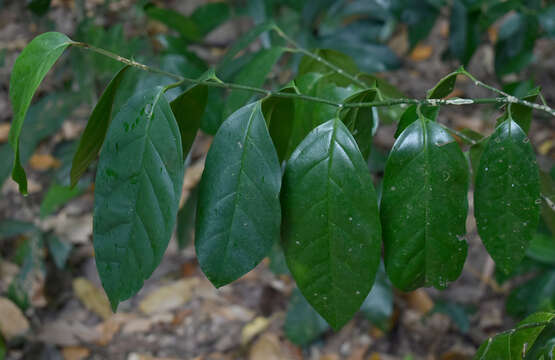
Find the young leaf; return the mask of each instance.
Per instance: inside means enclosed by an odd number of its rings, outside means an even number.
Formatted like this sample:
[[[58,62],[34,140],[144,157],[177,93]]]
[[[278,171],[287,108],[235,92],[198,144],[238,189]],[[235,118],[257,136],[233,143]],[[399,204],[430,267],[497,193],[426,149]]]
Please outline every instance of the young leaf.
[[[430,99],[439,99],[447,97],[454,89],[459,71],[455,71],[442,78],[432,89],[428,91],[427,98]]]
[[[474,195],[475,211],[478,232],[486,248],[498,267],[505,273],[509,273],[511,269],[521,261],[525,254],[525,250],[535,231],[539,220],[540,193],[539,174],[533,149],[522,129],[513,120],[507,120],[498,126],[490,138],[481,156],[476,175],[476,182]]]
[[[283,53],[283,49],[280,47],[272,47],[272,48],[262,50],[256,54],[252,60],[238,73],[234,79],[235,83],[249,86],[260,87],[264,84],[266,77]],[[251,98],[252,93],[245,91],[236,90],[231,92],[227,100],[224,110],[224,116],[228,116],[241,107]]]
[[[77,151],[74,156],[70,175],[71,181],[71,187],[75,186],[88,167],[96,158],[104,141],[110,123],[112,119],[114,100],[119,86],[124,77],[125,72],[131,66],[126,66],[121,69],[109,83],[91,114],[86,127],[81,138]]]
[[[437,123],[421,118],[405,129],[397,139],[387,161],[384,175],[381,207],[386,271],[394,285],[403,290],[410,290],[424,286],[433,286],[441,289],[459,276],[466,258],[467,244],[464,238],[467,213],[468,170],[467,161],[454,139]]]
[[[199,128],[206,106],[208,93],[206,85],[194,85],[180,95],[170,103],[172,110],[178,124],[182,141],[182,151],[185,158],[190,150]]]
[[[181,141],[178,126],[161,87],[157,87],[145,90],[133,96],[120,110],[110,125],[105,144],[101,152],[96,178],[93,233],[96,262],[101,281],[114,310],[119,303],[136,293],[160,262],[174,228],[183,179],[184,165]]]
[[[311,306],[303,296],[299,290],[295,289],[292,293],[287,311],[284,327],[284,331],[288,339],[298,345],[304,346],[309,344],[320,336],[329,329],[329,326],[325,319],[320,316]]]
[[[289,98],[270,97],[262,100],[262,111],[265,119],[268,125],[270,134],[274,144],[280,162],[288,158],[294,149],[290,146],[290,142],[295,118],[295,103],[293,99]],[[296,93],[296,88],[291,86],[281,90],[279,92]]]
[[[364,159],[368,159],[370,152],[372,141],[372,137],[378,126],[377,119],[373,115],[373,108],[369,107],[364,107],[360,108],[344,108],[340,115],[342,120],[353,135],[356,141]],[[344,100],[344,104],[354,103],[371,102],[375,100],[377,90],[373,89],[367,89],[358,92],[350,96]]]
[[[282,194],[283,219],[282,232],[283,246],[288,266],[299,288],[307,300],[326,320],[335,329],[341,328],[358,310],[372,287],[380,259],[380,226],[376,196],[366,164],[359,151],[355,141],[343,123],[336,118],[317,127],[301,142],[286,165]]]
[[[231,115],[222,125],[216,134],[207,156],[205,168],[200,184],[197,211],[195,246],[198,260],[201,268],[209,280],[217,287],[230,283],[254,268],[269,252],[273,244],[279,239],[281,216],[279,197],[281,181],[281,171],[276,153],[262,114],[260,101],[243,107]]]
[[[27,181],[25,172],[20,161],[19,139],[25,116],[34,94],[39,85],[50,69],[61,55],[66,48],[71,44],[71,40],[63,34],[55,32],[49,32],[40,35],[33,39],[24,49],[16,60],[10,78],[10,85],[9,94],[13,109],[14,114],[12,124],[9,135],[9,142],[15,152],[15,156],[12,173],[12,177],[19,185],[20,193],[27,194]]]

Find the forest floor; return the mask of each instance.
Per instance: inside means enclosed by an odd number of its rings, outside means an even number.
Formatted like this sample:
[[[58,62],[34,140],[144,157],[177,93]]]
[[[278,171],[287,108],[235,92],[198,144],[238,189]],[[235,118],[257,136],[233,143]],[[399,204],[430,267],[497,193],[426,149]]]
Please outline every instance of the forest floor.
[[[41,154],[29,168],[30,196],[22,197],[11,180],[6,181],[0,192],[0,220],[13,219],[31,222],[43,230],[53,230],[61,239],[72,243],[73,247],[66,270],[58,270],[50,261],[46,276],[37,275],[34,279],[31,305],[24,313],[24,320],[15,313],[13,326],[22,328],[23,340],[11,344],[6,359],[125,359],[129,360],[180,359],[216,360],[233,359],[263,360],[284,359],[358,360],[431,359],[444,360],[469,359],[488,336],[514,326],[514,321],[504,312],[507,293],[517,284],[513,280],[499,286],[494,277],[494,265],[477,236],[475,221],[470,214],[467,223],[468,257],[461,277],[446,290],[422,289],[409,293],[395,292],[391,331],[385,332],[373,326],[360,314],[338,332],[329,331],[310,346],[301,349],[287,340],[282,330],[288,302],[294,284],[288,275],[276,275],[269,270],[267,260],[235,283],[216,290],[198,268],[192,245],[181,251],[172,240],[161,264],[137,296],[121,304],[117,314],[113,315],[100,285],[94,262],[92,242],[92,221],[93,193],[89,190],[54,214],[41,219],[39,215],[40,202],[48,188],[48,156],[59,141],[77,138],[84,125],[88,109],[79,109],[56,134],[40,144],[35,154]],[[420,97],[443,76],[456,68],[457,63],[441,61],[441,54],[446,47],[446,19],[441,19],[430,36],[419,45],[417,52],[403,55],[404,64],[400,69],[383,75],[411,97]],[[0,144],[6,142],[11,115],[8,93],[10,72],[17,54],[42,28],[19,1],[5,4],[0,10],[0,51],[5,51],[4,63],[0,70]],[[489,107],[452,107],[440,114],[439,121],[459,129],[465,127],[487,134],[491,132],[498,114]],[[548,104],[555,105],[555,49],[552,42],[540,40],[536,47],[536,62],[528,70],[541,86]],[[553,165],[555,150],[554,123],[545,120],[534,122],[530,133],[531,142],[537,151],[540,165],[545,167]],[[482,45],[467,68],[481,80],[492,85],[498,85],[493,72],[493,54],[491,45]],[[76,26],[76,17],[70,1],[59,0],[46,16],[59,31],[72,34]],[[193,160],[186,173],[186,186],[189,190],[198,182],[210,137],[203,136],[195,143]],[[455,303],[470,310],[466,314],[470,329],[461,329],[452,316],[430,310],[439,302]],[[223,30],[218,28],[211,38],[229,43],[245,29],[245,19],[226,23]],[[19,269],[14,262],[0,261],[0,293],[5,293]],[[395,125],[381,126],[375,138],[376,146],[385,150],[393,146]],[[468,82],[460,81],[455,90],[460,97],[483,97],[492,95]],[[58,88],[61,81],[48,76],[38,95],[43,96]],[[0,242],[0,254],[10,253],[17,238],[9,243]],[[179,10],[190,12],[199,1],[187,1]],[[401,32],[394,37],[401,45],[391,44],[401,48],[406,32]],[[209,48],[202,52],[210,62],[216,58]],[[87,1],[93,11],[99,1]],[[2,304],[0,318],[7,311]],[[125,11],[125,0],[118,11]]]

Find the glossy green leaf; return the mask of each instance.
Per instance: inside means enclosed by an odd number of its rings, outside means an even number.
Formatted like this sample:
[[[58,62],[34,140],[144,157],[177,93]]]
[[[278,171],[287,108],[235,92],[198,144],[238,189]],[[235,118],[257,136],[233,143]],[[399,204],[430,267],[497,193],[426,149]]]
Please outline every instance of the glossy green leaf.
[[[198,192],[198,186],[191,190],[187,199],[182,208],[178,211],[177,220],[177,226],[176,235],[178,243],[180,249],[184,249],[190,243],[192,239],[195,226],[195,218],[197,206]]]
[[[254,268],[269,252],[273,244],[279,239],[281,216],[279,197],[281,181],[281,171],[277,156],[264,120],[259,101],[243,107],[231,115],[222,125],[216,134],[207,156],[204,172],[200,183],[197,213],[195,245],[198,260],[201,268],[209,280],[217,287],[230,283]]]
[[[160,262],[174,228],[182,186],[184,170],[184,162],[178,126],[161,87],[144,90],[134,95],[115,117],[110,125],[105,144],[102,149],[96,177],[93,232],[93,236],[97,268],[104,288],[115,310],[119,302],[129,298],[138,291]]]
[[[104,141],[110,123],[113,115],[113,106],[115,97],[119,86],[129,66],[125,66],[117,73],[107,86],[90,116],[86,127],[81,138],[77,151],[74,156],[70,175],[71,177],[71,187],[75,186],[90,164],[96,159]]]
[[[282,191],[283,220],[282,235],[284,250],[288,266],[300,290],[311,305],[336,329],[341,328],[358,310],[372,287],[380,258],[380,227],[376,196],[367,166],[358,149],[356,142],[340,119],[333,119],[315,128],[296,149],[286,166]]]
[[[400,136],[403,131],[413,123],[418,120],[419,116],[417,109],[420,107],[420,111],[422,115],[426,118],[430,120],[435,121],[439,112],[439,106],[432,106],[412,104],[402,113],[394,137],[397,138]]]
[[[170,105],[178,125],[182,142],[182,151],[185,158],[190,150],[197,133],[200,127],[201,121],[206,107],[208,94],[207,87],[203,85],[194,85],[188,89],[171,102]]]
[[[280,162],[288,158],[295,148],[291,146],[291,139],[295,117],[295,103],[292,98],[268,97],[262,101],[262,111],[269,128],[270,135],[273,141]],[[296,93],[296,89],[293,87],[287,87],[279,92]]]
[[[225,118],[223,118],[223,111],[225,104],[224,98],[225,98],[223,89],[213,88],[209,88],[207,96],[207,104],[211,104],[205,108],[205,112],[201,120],[200,128],[207,134],[214,135],[217,131],[221,125]]]
[[[366,74],[362,74],[358,76],[358,78],[372,88],[378,90],[376,100],[383,100],[403,98],[407,97],[395,87],[383,79],[374,75]],[[378,109],[379,118],[382,123],[393,123],[399,121],[401,114],[406,110],[400,105],[392,105],[394,106],[380,107]]]
[[[514,121],[508,120],[498,126],[490,138],[481,156],[477,172],[474,196],[475,212],[478,232],[486,248],[498,267],[507,274],[525,256],[525,250],[533,235],[539,221],[540,189],[538,170],[533,149],[526,135]]]
[[[279,47],[272,47],[272,48],[262,50],[256,54],[252,60],[236,75],[233,82],[238,84],[256,87],[261,87],[264,83],[267,76],[283,53],[283,48]],[[228,116],[235,111],[247,103],[248,100],[252,97],[252,93],[245,91],[235,90],[232,91],[227,99],[224,109],[224,116]]]
[[[526,354],[525,360],[552,360],[555,356],[555,324],[552,319],[552,322],[547,326],[545,328],[536,339],[534,344]]]
[[[49,32],[40,35],[33,39],[24,49],[16,60],[10,78],[10,85],[9,94],[13,109],[14,114],[9,135],[9,142],[15,153],[15,158],[12,173],[12,177],[19,185],[20,193],[27,194],[27,181],[25,172],[20,161],[20,157],[19,140],[25,117],[33,96],[39,85],[50,69],[61,55],[66,48],[71,44],[71,40],[63,34],[55,32]]]
[[[82,189],[75,187],[70,187],[62,186],[58,184],[53,184],[48,190],[44,196],[40,208],[40,217],[43,218],[55,212],[58,208],[62,206],[72,199],[76,197],[82,193]]]
[[[474,358],[476,360],[516,360],[527,359],[542,360],[537,356],[531,357],[531,353],[535,353],[534,349],[537,341],[541,347],[549,337],[555,335],[552,331],[552,325],[543,325],[552,321],[555,317],[555,313],[547,313],[535,313],[518,323],[514,329],[499,334],[494,337],[490,338],[481,345]],[[550,358],[544,358],[544,360],[548,360]]]
[[[308,345],[319,337],[328,330],[330,327],[324,318],[321,317],[311,306],[303,296],[299,290],[295,289],[292,294],[287,311],[284,327],[285,334],[290,341],[298,345],[304,346]]]
[[[362,155],[364,159],[367,159],[370,153],[372,141],[372,137],[378,125],[377,120],[374,116],[372,107],[364,107],[360,108],[344,108],[340,114],[341,119],[345,124],[355,139]],[[354,103],[371,102],[375,100],[377,91],[374,89],[368,89],[355,93],[344,100],[344,104]]]
[[[47,235],[45,240],[48,247],[49,253],[58,269],[64,269],[68,258],[72,249],[72,244],[68,242],[60,240],[57,236],[52,233]]]
[[[458,74],[459,76],[459,71],[455,71],[442,78],[432,89],[428,91],[427,98],[430,99],[441,99],[446,97],[453,92],[456,82]]]
[[[394,285],[403,290],[410,290],[425,286],[433,286],[440,289],[445,288],[449,282],[457,279],[461,272],[466,258],[467,246],[465,239],[465,223],[467,215],[468,168],[466,159],[455,140],[438,124],[425,119],[419,119],[404,130],[397,139],[387,161],[384,175],[381,208],[386,271]]]
[[[374,284],[370,292],[360,308],[360,310],[365,317],[375,326],[385,331],[389,330],[391,324],[390,319],[393,313],[393,289],[391,283],[387,277],[382,263],[380,265]]]
[[[481,40],[481,30],[479,22],[479,16],[481,13],[481,9],[467,5],[468,1],[462,0],[454,0],[451,9],[449,33],[449,52],[453,55],[464,65],[468,63],[478,47]]]

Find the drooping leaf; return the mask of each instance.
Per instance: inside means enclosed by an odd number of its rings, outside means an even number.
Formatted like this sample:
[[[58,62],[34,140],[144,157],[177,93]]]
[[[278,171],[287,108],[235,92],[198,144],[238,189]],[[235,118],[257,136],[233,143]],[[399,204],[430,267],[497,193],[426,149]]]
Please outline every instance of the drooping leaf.
[[[207,87],[203,85],[194,85],[188,89],[171,102],[170,105],[178,125],[182,141],[182,151],[185,157],[186,157],[190,150],[199,128],[206,107],[208,94]]]
[[[374,284],[370,292],[360,308],[360,310],[367,319],[375,326],[385,331],[388,331],[390,326],[390,319],[393,313],[393,289],[391,283],[387,277],[384,267],[382,262],[379,268]]]
[[[402,114],[399,121],[394,137],[397,138],[400,136],[403,131],[413,123],[418,120],[419,116],[417,109],[420,107],[421,115],[430,120],[435,121],[439,112],[439,106],[435,106],[421,105],[413,104],[408,107]]]
[[[474,198],[476,219],[478,232],[486,248],[498,267],[507,274],[524,257],[526,248],[531,239],[539,221],[540,190],[538,170],[533,150],[526,135],[514,121],[508,120],[498,126],[490,138],[481,156],[479,166],[477,170]]]
[[[381,208],[386,271],[394,285],[403,290],[410,290],[424,286],[432,286],[442,289],[459,276],[466,258],[467,244],[464,238],[467,212],[468,168],[466,160],[455,140],[439,125],[434,122],[421,118],[405,129],[397,139],[387,161],[384,175]]]
[[[40,35],[33,39],[24,49],[16,60],[10,78],[10,85],[9,94],[13,109],[14,114],[9,135],[9,142],[15,152],[15,156],[12,173],[12,177],[19,185],[20,193],[27,194],[27,181],[25,172],[20,161],[20,157],[19,140],[25,117],[33,96],[39,85],[50,69],[61,55],[66,48],[71,44],[71,40],[63,34],[55,32],[49,32]]]
[[[95,195],[93,236],[97,268],[104,288],[115,310],[119,302],[129,298],[138,291],[160,262],[172,233],[176,217],[183,179],[184,165],[180,135],[178,126],[161,87],[145,90],[133,96],[115,117],[110,125],[105,144],[101,153],[95,183]]]
[[[309,344],[315,340],[330,328],[326,320],[319,315],[311,306],[303,296],[299,290],[295,289],[292,294],[287,311],[284,327],[285,334],[289,340],[298,345],[304,346]]]
[[[292,98],[268,97],[262,101],[262,111],[269,128],[270,135],[273,141],[280,162],[288,158],[294,149],[291,146],[291,138],[295,117],[295,103]],[[292,86],[280,90],[280,92],[292,93],[296,93],[296,88]]]
[[[235,76],[234,83],[256,87],[261,87],[264,83],[268,74],[281,56],[283,52],[282,47],[272,47],[272,48],[262,50],[256,54],[252,60]],[[235,90],[232,91],[227,99],[224,109],[224,116],[228,116],[241,107],[252,97],[252,93],[245,91]]]
[[[189,196],[183,206],[178,212],[177,219],[177,233],[176,235],[178,243],[180,249],[183,249],[191,242],[195,225],[195,216],[197,207],[198,191],[198,186],[190,191]]]
[[[343,123],[337,117],[321,125],[312,131],[293,153],[285,169],[282,197],[283,216],[282,237],[287,264],[301,291],[310,304],[336,329],[342,327],[358,310],[372,287],[380,259],[380,227],[376,197],[369,172],[354,140]]]
[[[61,206],[67,203],[67,202],[81,194],[83,190],[77,187],[68,187],[60,185],[56,183],[50,186],[50,187],[44,196],[40,208],[40,217],[43,218],[51,214],[57,210]]]
[[[440,80],[432,89],[428,91],[427,98],[430,99],[439,99],[447,97],[454,89],[459,71],[455,71],[447,75]]]
[[[71,175],[71,187],[74,187],[92,162],[95,160],[105,139],[107,131],[113,115],[113,106],[115,97],[119,86],[129,66],[124,66],[109,83],[92,112],[82,136],[72,162]]]
[[[222,125],[216,135],[207,156],[205,168],[200,184],[197,211],[195,246],[198,260],[201,268],[209,280],[217,287],[230,283],[254,268],[269,252],[273,244],[279,239],[281,216],[279,200],[279,193],[281,181],[281,171],[276,153],[262,114],[260,101],[243,107],[230,116]]]

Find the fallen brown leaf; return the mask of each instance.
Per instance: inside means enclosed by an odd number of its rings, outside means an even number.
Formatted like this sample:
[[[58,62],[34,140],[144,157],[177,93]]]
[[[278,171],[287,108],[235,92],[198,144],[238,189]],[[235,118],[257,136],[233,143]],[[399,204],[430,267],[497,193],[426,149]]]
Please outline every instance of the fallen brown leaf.
[[[405,295],[409,308],[417,311],[421,314],[425,314],[429,312],[434,306],[434,302],[426,292],[422,289],[417,289],[417,290],[410,292]]]
[[[290,360],[290,356],[284,349],[278,338],[276,334],[270,333],[265,333],[254,343],[250,350],[248,360]]]
[[[169,285],[163,286],[151,292],[140,302],[139,307],[142,312],[148,315],[159,312],[168,311],[179,307],[185,303],[191,298],[193,289],[199,284],[199,278],[188,278],[186,279],[182,279]]]
[[[109,301],[104,292],[98,288],[87,279],[81,277],[73,280],[73,289],[75,294],[88,310],[92,311],[104,320],[108,319],[112,316],[112,312]]]
[[[62,349],[62,353],[64,360],[80,360],[84,359],[90,355],[90,350],[86,348],[77,346],[69,346],[71,347],[66,347]]]
[[[43,171],[48,170],[52,168],[57,168],[61,165],[60,161],[49,154],[33,154],[29,162],[31,168],[38,171]]]
[[[433,47],[429,45],[417,45],[412,51],[409,56],[410,59],[417,62],[426,60],[427,59],[432,55],[433,51]]]
[[[263,331],[267,329],[270,323],[270,322],[267,318],[259,316],[249,323],[244,326],[242,330],[241,337],[241,344],[244,345],[248,344],[251,340]]]
[[[6,340],[10,341],[12,339],[21,336],[29,330],[29,323],[19,308],[12,302],[8,299],[4,297],[0,297],[0,332]]]

